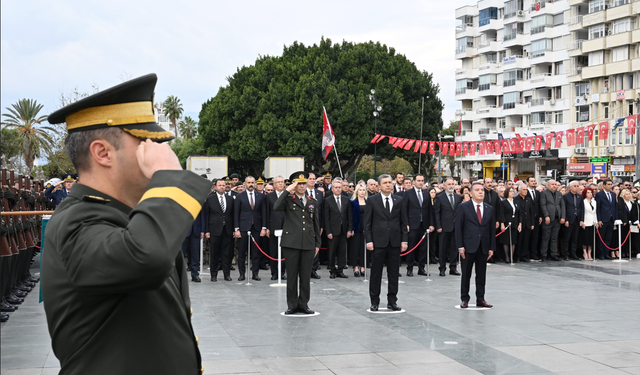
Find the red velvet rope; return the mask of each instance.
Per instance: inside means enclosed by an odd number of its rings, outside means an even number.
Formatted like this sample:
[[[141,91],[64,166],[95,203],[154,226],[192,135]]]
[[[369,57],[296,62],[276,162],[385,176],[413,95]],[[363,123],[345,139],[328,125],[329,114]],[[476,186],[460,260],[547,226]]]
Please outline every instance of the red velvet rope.
[[[252,234],[251,237],[251,238],[253,242],[262,254],[264,255],[271,260],[275,261],[279,261],[279,260],[283,261],[285,260],[284,258],[280,259],[274,258],[265,253],[260,247],[255,240],[255,239]]]
[[[511,226],[511,222],[506,228],[499,233],[494,236],[497,237],[499,236],[507,230]]]
[[[400,254],[400,256],[405,256],[415,250],[421,243],[424,239],[426,235],[429,232],[425,232],[425,233],[417,244],[410,250]]]
[[[611,251],[617,251],[621,249],[624,244],[625,244],[630,235],[631,231],[629,231],[622,244],[620,244],[620,248],[610,248],[603,240],[601,236],[597,227],[596,226],[596,230],[598,234],[598,236],[605,247]],[[620,230],[622,226],[619,226],[619,230]]]

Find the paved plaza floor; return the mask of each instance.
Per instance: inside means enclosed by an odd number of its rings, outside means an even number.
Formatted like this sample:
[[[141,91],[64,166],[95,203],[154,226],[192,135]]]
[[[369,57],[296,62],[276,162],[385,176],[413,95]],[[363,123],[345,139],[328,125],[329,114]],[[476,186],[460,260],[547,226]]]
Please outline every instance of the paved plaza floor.
[[[204,275],[202,284],[191,283],[194,329],[199,338],[205,374],[350,374],[422,374],[640,374],[640,259],[627,263],[573,261],[518,264],[493,264],[488,267],[486,300],[495,306],[491,311],[476,311],[455,309],[459,301],[460,278],[456,276],[439,277],[436,268],[431,266],[431,282],[423,276],[401,277],[398,304],[407,312],[400,314],[369,314],[368,284],[348,271],[349,279],[329,279],[326,268],[320,272],[322,280],[313,280],[310,307],[321,313],[318,317],[292,318],[279,315],[286,307],[286,289],[269,287],[269,271],[261,271],[262,280],[249,285],[236,281],[237,270],[233,282],[220,281],[213,283]],[[59,363],[52,352],[43,307],[35,290],[1,328],[1,375],[58,374]],[[383,295],[381,305],[387,303]]]

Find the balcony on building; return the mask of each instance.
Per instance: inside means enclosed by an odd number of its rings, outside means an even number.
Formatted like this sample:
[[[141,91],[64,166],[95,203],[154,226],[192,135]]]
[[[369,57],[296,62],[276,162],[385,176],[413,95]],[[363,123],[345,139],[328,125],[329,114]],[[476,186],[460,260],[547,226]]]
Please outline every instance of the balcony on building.
[[[485,32],[491,30],[497,30],[503,27],[502,19],[498,19],[498,6],[491,6],[484,8],[480,8],[485,5],[480,3],[485,3],[492,2],[497,4],[501,2],[493,0],[483,0],[478,3],[479,12],[478,15],[478,32]]]
[[[611,48],[628,45],[628,44],[632,44],[632,31],[622,31],[614,34],[614,30],[609,30],[612,32],[605,39],[606,48]]]
[[[588,13],[585,12],[585,14],[578,14],[568,18],[564,23],[568,26],[568,30],[571,32],[581,30],[583,27],[582,20],[583,22],[583,16]],[[586,7],[582,6],[581,5],[580,10],[581,12]]]
[[[455,58],[458,59],[469,58],[477,54],[477,51],[473,37],[464,37],[456,39],[456,45]]]
[[[473,37],[476,33],[476,28],[473,22],[474,17],[471,15],[463,15],[456,18],[456,38],[468,36]]]
[[[502,108],[495,105],[486,105],[477,109],[476,110],[476,118],[479,119],[496,118],[501,116]]]
[[[502,47],[506,48],[518,45],[518,46],[522,46],[528,44],[528,40],[525,40],[524,33],[524,24],[523,20],[518,20],[517,23],[515,18],[512,20],[515,22],[505,23],[503,34],[503,40]]]
[[[482,63],[478,68],[478,73],[479,75],[486,74],[497,74],[502,73],[502,65],[497,62],[499,61],[491,60],[484,63]]]
[[[631,0],[612,0],[607,4],[606,15],[606,20],[611,21],[626,17],[634,16],[638,14],[633,12],[633,6]]]

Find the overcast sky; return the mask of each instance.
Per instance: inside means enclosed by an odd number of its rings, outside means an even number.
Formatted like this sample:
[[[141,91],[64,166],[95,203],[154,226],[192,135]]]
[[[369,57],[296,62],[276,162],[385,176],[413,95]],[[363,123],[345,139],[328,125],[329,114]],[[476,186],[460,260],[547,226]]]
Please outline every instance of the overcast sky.
[[[157,73],[156,100],[175,94],[181,99],[187,115],[197,117],[203,102],[214,96],[238,67],[253,64],[259,55],[281,55],[284,47],[296,41],[309,45],[319,42],[322,36],[336,42],[344,40],[355,42],[378,41],[394,48],[416,64],[419,69],[431,72],[441,89],[440,97],[445,104],[443,123],[452,120],[459,105],[454,99],[455,79],[454,70],[460,64],[454,60],[455,40],[455,9],[473,2],[459,0],[439,1],[330,1],[316,2],[294,1],[105,1],[100,3],[87,1],[34,1],[2,0],[1,5],[1,112],[21,98],[32,98],[45,105],[42,114],[48,114],[59,107],[59,96],[77,87],[82,91],[89,91],[95,82],[102,90],[121,82],[124,77],[132,78],[152,72]]]

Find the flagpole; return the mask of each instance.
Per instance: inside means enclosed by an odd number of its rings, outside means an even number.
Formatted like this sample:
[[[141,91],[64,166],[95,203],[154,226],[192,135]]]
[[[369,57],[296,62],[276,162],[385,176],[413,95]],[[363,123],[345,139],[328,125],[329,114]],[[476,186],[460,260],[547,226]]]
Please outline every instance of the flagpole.
[[[423,130],[424,110],[424,97],[422,97],[422,103],[421,122],[420,140],[420,144],[422,145],[423,137]],[[421,173],[421,158],[422,152],[419,152],[419,164],[418,173]]]
[[[337,152],[337,148],[334,141],[334,144],[333,149],[336,155],[337,162],[339,169],[341,177],[342,178],[344,178],[341,168],[339,158]]]

